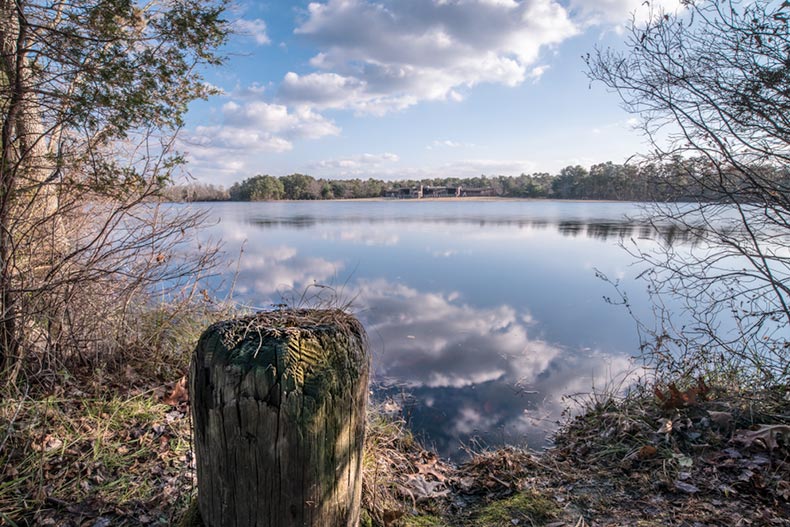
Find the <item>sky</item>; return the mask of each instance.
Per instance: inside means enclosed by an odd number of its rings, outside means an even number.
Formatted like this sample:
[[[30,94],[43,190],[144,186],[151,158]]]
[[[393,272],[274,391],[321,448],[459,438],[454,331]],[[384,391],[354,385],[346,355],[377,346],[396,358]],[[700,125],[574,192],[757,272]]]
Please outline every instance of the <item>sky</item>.
[[[222,93],[191,105],[179,147],[187,155],[189,173],[198,181],[226,186],[259,173],[280,176],[297,172],[328,179],[368,178],[391,179],[509,175],[538,172],[555,173],[567,165],[621,162],[649,148],[636,127],[638,119],[622,110],[618,96],[587,78],[583,56],[599,47],[622,47],[628,19],[648,16],[644,0],[327,0],[318,2],[294,1],[241,1],[227,13],[235,32],[225,49],[226,64],[206,72],[204,79]],[[667,9],[676,5],[676,0],[659,0]]]

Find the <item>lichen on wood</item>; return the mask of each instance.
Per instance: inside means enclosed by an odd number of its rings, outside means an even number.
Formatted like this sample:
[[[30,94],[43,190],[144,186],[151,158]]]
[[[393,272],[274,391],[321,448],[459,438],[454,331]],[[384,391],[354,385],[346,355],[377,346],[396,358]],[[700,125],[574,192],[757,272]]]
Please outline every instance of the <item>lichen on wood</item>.
[[[189,372],[195,433],[199,508],[205,526],[356,526],[359,520],[361,466],[368,387],[369,363],[365,333],[358,320],[340,310],[279,310],[215,324],[206,330],[198,343]]]

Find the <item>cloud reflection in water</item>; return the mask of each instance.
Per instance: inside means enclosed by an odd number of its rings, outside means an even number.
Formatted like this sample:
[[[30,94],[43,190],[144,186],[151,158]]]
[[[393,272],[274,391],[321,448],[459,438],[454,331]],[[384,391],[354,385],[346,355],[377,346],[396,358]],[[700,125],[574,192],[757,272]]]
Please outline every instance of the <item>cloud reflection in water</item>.
[[[265,307],[282,301],[282,296],[297,298],[311,283],[334,285],[345,290],[340,301],[355,298],[351,308],[363,321],[370,335],[377,399],[392,397],[401,403],[413,429],[446,456],[459,454],[458,445],[479,436],[489,445],[526,442],[534,448],[543,445],[565,406],[561,397],[568,393],[585,392],[632,367],[626,356],[606,354],[599,350],[633,349],[622,320],[604,309],[592,267],[602,265],[611,276],[620,276],[625,260],[614,242],[626,237],[658,237],[651,227],[617,218],[622,206],[607,205],[461,204],[389,204],[300,203],[296,204],[230,204],[216,208],[225,219],[212,233],[222,237],[230,254],[237,252],[246,238],[234,298],[247,304]]]
[[[240,254],[234,285],[234,294],[236,298],[252,305],[263,306],[274,303],[280,303],[281,295],[304,290],[309,284],[330,282],[344,266],[343,262],[301,254],[297,248],[286,244],[271,245],[255,233],[249,233],[232,223],[226,223],[221,226],[223,231],[222,238],[225,243],[224,249],[229,254]]]
[[[594,386],[631,369],[631,364],[627,357],[610,357],[598,352],[577,353],[529,336],[529,329],[536,325],[528,314],[520,314],[515,308],[505,305],[492,308],[477,308],[462,302],[459,294],[423,291],[383,280],[360,283],[361,292],[356,306],[373,342],[375,379],[378,383],[378,398],[393,398],[401,405],[413,428],[445,456],[460,456],[459,446],[479,437],[487,444],[527,443],[534,447],[542,446],[568,403],[562,399],[565,394],[587,392]]]
[[[560,353],[560,349],[540,340],[528,338],[527,329],[528,316],[520,315],[513,307],[504,305],[492,308],[477,308],[461,302],[458,293],[426,292],[382,279],[359,284],[360,293],[355,306],[373,339],[382,343],[383,349],[374,366],[378,377],[391,379],[410,387],[451,387],[458,388],[495,380],[517,381],[545,369],[549,362]]]

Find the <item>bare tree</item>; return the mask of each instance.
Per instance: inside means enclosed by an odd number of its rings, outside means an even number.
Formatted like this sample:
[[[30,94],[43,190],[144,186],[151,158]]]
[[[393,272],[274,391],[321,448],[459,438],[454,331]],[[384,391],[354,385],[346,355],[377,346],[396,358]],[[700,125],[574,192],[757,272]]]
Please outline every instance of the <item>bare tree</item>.
[[[154,283],[173,285],[206,267],[211,255],[188,257],[178,249],[200,218],[161,210],[153,200],[183,160],[173,147],[188,101],[210,93],[200,76],[200,66],[221,61],[214,51],[226,39],[227,27],[221,17],[225,1],[156,0],[140,3],[129,0],[74,0],[53,2],[41,0],[0,0],[0,118],[2,122],[0,165],[0,365],[12,380],[25,354],[38,346],[46,359],[72,354],[82,355],[96,343],[99,325],[105,330],[120,325],[129,301]]]
[[[680,246],[663,245],[657,250],[635,250],[652,267],[649,276],[658,304],[665,293],[681,299],[691,323],[675,328],[666,309],[649,349],[662,367],[672,367],[674,374],[721,364],[760,382],[786,381],[790,366],[787,347],[790,306],[790,122],[790,2],[715,0],[700,2],[690,1],[676,13],[656,11],[646,23],[632,22],[624,51],[602,50],[587,57],[589,76],[618,92],[627,110],[641,116],[643,129],[655,149],[648,159],[662,164],[672,183],[686,182],[681,194],[689,203],[656,204],[649,211],[657,221],[672,221],[696,232],[702,243],[692,251]]]

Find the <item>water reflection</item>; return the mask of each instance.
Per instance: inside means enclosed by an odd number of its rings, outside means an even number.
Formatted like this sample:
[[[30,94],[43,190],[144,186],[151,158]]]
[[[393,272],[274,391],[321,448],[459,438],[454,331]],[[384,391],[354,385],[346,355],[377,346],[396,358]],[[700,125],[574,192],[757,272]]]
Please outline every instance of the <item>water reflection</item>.
[[[378,395],[395,401],[417,435],[426,440],[446,457],[463,458],[465,446],[495,446],[501,444],[511,444],[539,448],[546,445],[565,411],[574,409],[575,401],[565,396],[590,392],[592,385],[600,385],[613,375],[622,378],[628,374],[636,375],[636,369],[628,358],[593,353],[585,356],[570,354],[552,359],[545,369],[535,371],[529,378],[514,384],[501,379],[477,384],[468,389],[449,387],[433,388],[427,387],[411,388],[406,390],[390,387],[382,388]]]
[[[383,224],[399,224],[405,233],[413,225],[423,225],[430,223],[440,225],[466,225],[484,228],[514,227],[532,229],[542,229],[553,228],[562,235],[572,237],[581,236],[602,240],[620,239],[635,237],[642,239],[661,240],[669,244],[678,243],[695,243],[698,239],[698,233],[678,225],[668,224],[657,224],[627,220],[613,221],[580,220],[556,221],[521,219],[503,219],[481,218],[472,216],[460,217],[435,217],[415,218],[397,216],[378,218],[341,217],[332,218],[328,217],[299,215],[299,216],[281,218],[261,217],[249,219],[250,224],[266,229],[290,228],[299,229],[314,229],[321,226],[365,225],[366,229],[374,229]],[[397,243],[398,235],[386,240],[366,239],[362,241],[372,244],[387,243]]]
[[[400,405],[415,431],[446,456],[459,455],[459,445],[478,437],[491,446],[504,442],[542,446],[564,408],[563,395],[584,391],[632,368],[628,356],[638,348],[633,325],[626,311],[604,304],[602,296],[612,294],[607,285],[595,278],[594,267],[622,280],[624,288],[639,271],[616,242],[625,237],[653,239],[659,235],[681,242],[685,234],[623,219],[634,208],[628,204],[440,203],[413,204],[279,203],[275,204],[222,204],[210,206],[210,212],[221,219],[212,234],[224,240],[229,254],[243,253],[237,272],[229,267],[224,283],[235,283],[234,298],[248,305],[267,307],[285,300],[300,301],[313,283],[334,285],[340,304],[348,301],[368,331],[372,347],[377,400],[392,399]],[[649,312],[645,294],[630,288],[631,309],[646,316]]]
[[[600,382],[613,375],[618,376],[632,368],[630,360],[623,356],[612,357],[599,352],[574,352],[529,336],[530,327],[538,324],[529,314],[520,313],[512,306],[504,305],[492,308],[477,308],[464,303],[457,293],[424,292],[382,280],[364,284],[359,302],[360,316],[373,339],[382,342],[374,362],[377,398],[398,405],[416,433],[426,439],[443,455],[456,457],[463,453],[462,446],[477,441],[495,445],[503,442],[543,446],[565,407],[562,396],[590,390],[595,378]]]
[[[560,353],[560,349],[541,340],[528,338],[529,315],[519,313],[513,306],[503,305],[491,308],[474,307],[462,302],[458,293],[443,294],[435,291],[421,291],[384,280],[360,283],[361,292],[356,303],[356,308],[369,333],[381,342],[382,350],[374,365],[377,377],[381,380],[389,379],[396,384],[411,387],[445,387],[462,388],[496,380],[503,380],[513,383],[546,369],[550,361]]]
[[[219,221],[211,230],[212,237],[221,239],[226,253],[238,257],[235,267],[229,265],[213,286],[221,293],[228,292],[232,286],[232,294],[235,299],[246,304],[262,308],[269,307],[286,291],[303,290],[307,284],[331,282],[344,265],[341,260],[334,260],[307,253],[286,240],[276,241],[261,237],[256,229],[249,229],[245,225],[230,221]]]

